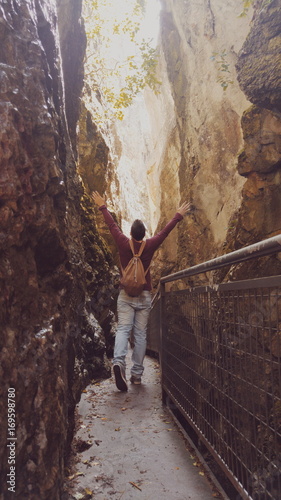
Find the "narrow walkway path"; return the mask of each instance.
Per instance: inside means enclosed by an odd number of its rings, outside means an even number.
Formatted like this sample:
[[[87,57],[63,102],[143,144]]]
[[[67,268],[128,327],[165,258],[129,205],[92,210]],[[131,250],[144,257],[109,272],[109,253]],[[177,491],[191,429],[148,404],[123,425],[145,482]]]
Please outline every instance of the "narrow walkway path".
[[[183,437],[166,410],[162,405],[159,368],[156,360],[146,357],[143,384],[139,386],[129,384],[129,389],[127,393],[118,392],[112,378],[88,387],[81,399],[78,409],[80,421],[76,439],[76,449],[81,452],[77,455],[80,461],[76,465],[76,476],[68,481],[71,489],[67,496],[68,499],[84,500],[92,498],[98,500],[211,500],[218,496],[196,461],[196,457],[192,456]]]

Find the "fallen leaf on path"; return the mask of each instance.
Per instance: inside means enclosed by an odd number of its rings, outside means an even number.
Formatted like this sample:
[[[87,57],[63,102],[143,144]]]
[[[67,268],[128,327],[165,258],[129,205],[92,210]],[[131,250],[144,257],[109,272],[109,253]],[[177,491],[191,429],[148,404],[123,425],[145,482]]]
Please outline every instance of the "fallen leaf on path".
[[[89,500],[93,497],[93,493],[90,489],[86,488],[83,492],[79,492],[74,495],[75,500]]]
[[[199,474],[199,475],[204,476],[205,475],[204,472],[200,471]]]
[[[71,480],[79,476],[84,476],[84,473],[82,472],[76,472],[76,473],[72,475],[67,478],[69,480]]]
[[[115,428],[115,431],[120,431],[121,430],[119,426],[118,428]]]
[[[85,492],[88,496],[89,494],[91,498],[93,494],[93,491],[87,488],[85,488]]]

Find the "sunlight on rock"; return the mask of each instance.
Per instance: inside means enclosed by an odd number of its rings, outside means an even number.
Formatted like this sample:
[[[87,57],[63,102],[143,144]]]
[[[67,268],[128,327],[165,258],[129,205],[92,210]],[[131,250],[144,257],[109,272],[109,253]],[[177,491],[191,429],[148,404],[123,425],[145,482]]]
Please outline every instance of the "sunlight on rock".
[[[122,227],[125,233],[129,234],[131,222],[136,218],[142,218],[150,235],[151,223],[151,210],[155,212],[155,207],[151,207],[148,171],[152,169],[149,157],[154,147],[152,125],[144,94],[157,92],[157,79],[154,68],[158,62],[155,50],[158,38],[160,2],[156,0],[145,3],[128,0],[119,5],[108,0],[98,3],[98,9],[96,3],[90,0],[84,3],[84,13],[88,42],[86,60],[86,81],[84,89],[84,103],[100,130],[104,140],[111,151],[110,161],[114,164],[114,174],[107,192],[114,205],[112,209],[122,214]],[[152,69],[145,73],[143,68],[145,64]],[[80,158],[84,155],[80,146]],[[96,184],[95,189],[101,189]]]

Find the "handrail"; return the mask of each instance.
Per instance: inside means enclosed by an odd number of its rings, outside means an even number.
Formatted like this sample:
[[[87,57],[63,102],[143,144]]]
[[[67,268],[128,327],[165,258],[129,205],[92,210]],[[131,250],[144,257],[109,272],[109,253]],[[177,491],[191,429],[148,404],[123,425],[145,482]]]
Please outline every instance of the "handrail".
[[[281,252],[281,234],[276,236],[266,239],[254,244],[244,247],[240,249],[210,260],[205,262],[169,275],[165,276],[160,279],[160,283],[165,283],[190,276],[218,269],[227,265],[231,265],[245,261],[254,258],[262,257],[268,255],[278,252]]]
[[[168,402],[192,428],[217,462],[243,500],[252,499],[259,495],[274,499],[281,494],[281,478],[274,475],[280,464],[271,458],[276,456],[281,435],[278,425],[278,409],[281,403],[280,394],[281,375],[280,370],[281,347],[279,301],[281,290],[281,276],[272,276],[221,282],[213,286],[213,277],[207,278],[208,286],[200,285],[172,291],[165,290],[165,283],[265,256],[281,252],[281,234],[161,278],[149,320],[148,343],[150,351],[158,354],[161,367],[161,380],[163,400]]]

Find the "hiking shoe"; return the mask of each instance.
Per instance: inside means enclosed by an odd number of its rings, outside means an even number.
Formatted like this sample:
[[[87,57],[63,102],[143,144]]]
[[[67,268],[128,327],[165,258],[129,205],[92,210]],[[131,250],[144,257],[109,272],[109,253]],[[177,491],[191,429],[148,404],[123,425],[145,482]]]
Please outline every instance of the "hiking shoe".
[[[121,365],[117,364],[116,363],[113,367],[113,370],[115,378],[116,387],[121,391],[125,392],[129,389],[128,388],[123,367]]]
[[[132,375],[130,379],[130,382],[135,385],[140,385],[141,383],[141,377],[140,377],[133,375]]]

